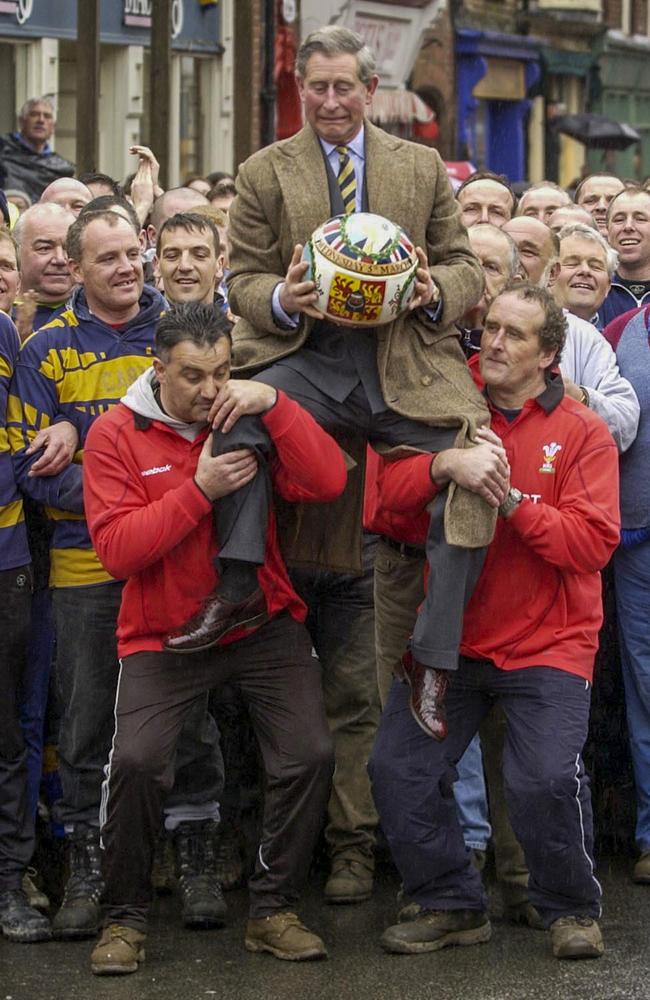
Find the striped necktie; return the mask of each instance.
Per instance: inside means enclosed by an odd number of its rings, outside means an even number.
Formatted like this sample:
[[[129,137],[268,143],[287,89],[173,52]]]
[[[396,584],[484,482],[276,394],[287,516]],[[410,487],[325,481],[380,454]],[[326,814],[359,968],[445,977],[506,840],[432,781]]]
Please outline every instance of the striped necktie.
[[[346,146],[337,146],[336,150],[339,156],[339,171],[337,179],[343,202],[345,214],[349,214],[354,212],[356,207],[356,180],[354,167]]]

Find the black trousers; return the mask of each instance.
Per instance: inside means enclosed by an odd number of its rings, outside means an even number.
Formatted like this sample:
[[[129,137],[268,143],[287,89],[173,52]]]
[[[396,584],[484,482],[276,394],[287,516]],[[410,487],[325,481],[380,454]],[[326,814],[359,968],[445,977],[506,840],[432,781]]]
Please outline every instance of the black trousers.
[[[319,668],[311,655],[311,642],[305,627],[285,614],[273,619],[242,641],[187,657],[165,652],[142,652],[123,658],[116,704],[116,728],[107,779],[106,819],[103,828],[106,923],[118,922],[144,931],[151,896],[150,873],[163,798],[173,783],[173,757],[183,722],[196,700],[208,690],[229,682],[241,689],[264,760],[266,786],[261,838],[255,869],[249,881],[251,917],[260,918],[282,909],[294,909],[307,872],[326,807],[333,767],[332,745],[324,709]]]
[[[25,667],[29,634],[31,599],[31,566],[22,566],[0,572],[0,624],[2,635],[0,646],[0,892],[20,887],[22,876],[31,858],[34,847],[34,818],[28,802],[27,785],[27,753],[21,728],[19,710],[21,684]]]
[[[464,610],[480,574],[486,549],[469,549],[448,545],[444,532],[444,513],[447,491],[443,489],[432,503],[429,529],[426,544],[429,573],[427,592],[416,622],[411,645],[415,657],[423,664],[440,669],[456,670]],[[453,446],[457,429],[430,426],[403,416],[389,409],[373,413],[360,383],[342,403],[332,399],[288,364],[278,362],[256,376],[257,380],[284,391],[312,415],[325,430],[335,427],[356,432],[371,442],[382,442],[391,446],[407,445],[434,453]],[[215,507],[220,555],[260,564],[264,560],[265,498],[268,494],[268,478],[265,470],[263,475],[257,475],[244,489],[221,499]],[[257,447],[250,425],[241,418],[228,434],[215,433],[215,453],[243,447]]]

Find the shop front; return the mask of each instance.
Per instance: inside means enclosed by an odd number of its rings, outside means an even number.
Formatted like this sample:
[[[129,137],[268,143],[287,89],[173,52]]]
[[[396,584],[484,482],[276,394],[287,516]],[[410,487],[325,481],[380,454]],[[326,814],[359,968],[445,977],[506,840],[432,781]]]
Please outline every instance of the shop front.
[[[538,43],[523,37],[461,27],[456,33],[456,66],[458,119],[457,132],[457,160],[471,160],[479,168],[505,174],[514,182],[527,178],[527,124],[531,106],[528,94],[541,78]]]
[[[223,44],[228,35],[233,0],[223,0],[218,4],[197,0],[174,0],[172,7],[172,90],[170,182],[175,184],[187,173],[219,168],[232,169],[232,68]],[[14,129],[16,112],[30,96],[51,95],[57,106],[56,150],[72,161],[76,159],[77,107],[76,51],[85,41],[76,37],[77,0],[0,0],[0,132]],[[99,168],[121,179],[136,165],[127,148],[133,144],[148,141],[150,103],[156,99],[149,86],[149,50],[153,0],[103,0],[100,6],[100,107]]]

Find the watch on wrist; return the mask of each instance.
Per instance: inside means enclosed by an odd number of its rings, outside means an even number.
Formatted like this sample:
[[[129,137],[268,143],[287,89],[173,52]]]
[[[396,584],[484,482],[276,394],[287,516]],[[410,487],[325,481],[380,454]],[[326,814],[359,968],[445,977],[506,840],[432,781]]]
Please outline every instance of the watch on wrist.
[[[584,386],[580,385],[579,387],[581,395],[580,402],[587,407],[589,407],[590,401],[589,394],[587,390]]]
[[[511,515],[521,502],[524,497],[523,493],[515,487],[511,487],[505,499],[498,509],[499,516],[506,517]]]

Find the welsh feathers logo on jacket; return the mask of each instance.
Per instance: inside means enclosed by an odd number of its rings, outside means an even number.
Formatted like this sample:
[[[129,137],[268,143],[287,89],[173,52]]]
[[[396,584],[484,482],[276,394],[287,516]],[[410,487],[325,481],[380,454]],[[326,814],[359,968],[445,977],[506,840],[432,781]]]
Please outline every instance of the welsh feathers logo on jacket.
[[[539,470],[542,473],[555,473],[555,460],[558,453],[562,450],[562,446],[556,442],[552,442],[543,446],[544,461]]]

